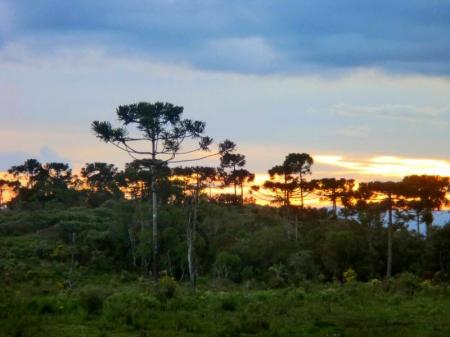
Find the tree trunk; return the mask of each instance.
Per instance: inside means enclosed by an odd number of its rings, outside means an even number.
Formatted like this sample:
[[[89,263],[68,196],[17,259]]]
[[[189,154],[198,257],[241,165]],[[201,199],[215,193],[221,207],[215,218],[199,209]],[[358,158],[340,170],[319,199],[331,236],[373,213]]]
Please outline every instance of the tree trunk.
[[[190,227],[187,232],[187,237],[188,249],[187,253],[188,267],[189,276],[192,288],[193,286],[194,288],[194,277],[193,260],[192,262],[193,254],[193,240],[192,235]],[[190,226],[191,226],[191,224],[187,225]]]
[[[158,235],[157,212],[157,202],[156,179],[156,140],[152,140],[152,157],[151,176],[152,182],[151,180],[152,206],[152,228],[153,250],[153,266],[152,271],[154,279],[158,281]]]
[[[304,208],[304,201],[303,184],[303,179],[301,171],[300,171],[299,175],[300,181],[300,190],[301,206],[302,211]]]
[[[416,211],[416,224],[417,232],[417,236],[420,237],[420,212]]]
[[[188,267],[190,280],[192,288],[196,291],[196,278],[197,280],[196,268],[194,258],[195,260],[195,246],[196,232],[198,212],[198,193],[197,189],[194,193],[194,198],[192,208],[192,217],[191,215],[191,211],[189,212],[189,216],[187,232],[188,252],[187,256],[188,260]]]
[[[392,225],[393,221],[392,216],[392,198],[390,194],[389,196],[389,200],[388,221],[388,233],[387,254],[387,265],[386,278],[388,279],[391,277],[392,273]]]
[[[334,218],[337,218],[337,204],[336,197],[333,197],[333,214]]]
[[[285,173],[284,176],[284,205],[287,209],[289,207],[289,203],[290,196],[289,198],[289,193],[287,185],[287,178]]]
[[[129,238],[130,242],[130,247],[132,258],[132,263],[133,267],[136,267],[136,256],[135,251],[136,243],[136,239],[134,235],[133,230],[131,226],[129,226],[128,229]]]

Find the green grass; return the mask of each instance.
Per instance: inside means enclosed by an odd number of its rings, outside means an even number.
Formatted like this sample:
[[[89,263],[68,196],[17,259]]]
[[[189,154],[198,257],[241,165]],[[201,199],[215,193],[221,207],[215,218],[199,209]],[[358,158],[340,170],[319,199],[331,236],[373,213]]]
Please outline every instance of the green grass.
[[[91,210],[88,214],[91,218],[82,220],[87,223],[84,237],[79,236],[78,259],[81,263],[71,264],[71,245],[60,232],[61,228],[42,216],[47,225],[34,226],[39,230],[26,230],[20,234],[12,224],[10,234],[0,234],[0,336],[25,337],[105,337],[196,336],[219,337],[256,336],[269,337],[306,336],[329,337],[450,337],[450,285],[441,281],[423,281],[409,273],[398,274],[390,283],[373,280],[367,283],[351,282],[347,284],[288,280],[281,284],[269,282],[263,277],[254,280],[246,279],[240,285],[227,281],[213,279],[213,274],[202,274],[197,292],[193,293],[187,284],[178,284],[170,278],[165,278],[157,285],[137,272],[121,270],[123,265],[115,252],[114,241],[103,240],[107,217],[97,227],[95,217],[103,217],[99,210]],[[258,259],[264,261],[283,246],[275,246],[262,257],[260,255],[270,237],[265,234],[250,251],[244,266],[254,265]],[[73,210],[54,217],[71,219]],[[270,285],[275,287],[294,283],[298,285],[280,289],[270,289]],[[98,246],[105,246],[105,242],[111,243],[102,253]],[[246,242],[243,248],[248,247],[250,241]]]
[[[179,288],[175,297],[168,299],[159,299],[152,284],[145,280],[120,283],[113,277],[107,283],[101,277],[98,284],[90,277],[90,284],[71,291],[59,288],[56,283],[50,292],[47,287],[36,287],[29,283],[5,287],[1,290],[0,331],[1,336],[179,336],[360,336],[407,337],[450,336],[450,291],[447,286],[424,286],[412,294],[383,290],[381,286],[358,283],[343,285],[309,285],[308,290],[293,288],[274,290],[236,290],[228,292],[212,291],[201,289],[193,295],[187,288]]]

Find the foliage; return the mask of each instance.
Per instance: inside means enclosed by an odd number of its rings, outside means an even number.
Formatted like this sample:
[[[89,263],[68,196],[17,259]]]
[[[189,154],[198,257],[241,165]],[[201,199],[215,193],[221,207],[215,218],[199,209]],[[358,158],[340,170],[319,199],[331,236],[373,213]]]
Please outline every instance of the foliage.
[[[350,268],[348,268],[343,274],[343,278],[344,282],[349,283],[353,282],[357,280],[357,274],[354,269]]]
[[[156,287],[156,296],[163,302],[173,298],[178,294],[179,290],[179,286],[175,279],[171,277],[167,276],[163,276],[165,277],[160,278]]]

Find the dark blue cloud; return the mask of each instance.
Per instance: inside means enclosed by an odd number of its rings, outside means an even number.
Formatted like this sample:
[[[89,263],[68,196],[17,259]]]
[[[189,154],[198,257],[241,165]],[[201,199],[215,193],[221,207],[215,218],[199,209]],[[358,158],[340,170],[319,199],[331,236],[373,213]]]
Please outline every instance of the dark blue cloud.
[[[11,27],[0,36],[0,44],[5,45],[12,42],[33,40],[35,46],[50,49],[66,44],[72,46],[74,42],[99,45],[112,52],[139,55],[165,62],[187,63],[199,68],[253,73],[306,72],[364,67],[376,67],[395,72],[413,72],[449,75],[450,71],[450,45],[448,41],[450,30],[450,0],[352,1],[318,0],[314,1],[288,0],[284,1],[256,0],[243,1],[233,0],[156,0],[152,1],[84,0],[71,1],[53,0],[6,0],[6,6],[12,10]]]

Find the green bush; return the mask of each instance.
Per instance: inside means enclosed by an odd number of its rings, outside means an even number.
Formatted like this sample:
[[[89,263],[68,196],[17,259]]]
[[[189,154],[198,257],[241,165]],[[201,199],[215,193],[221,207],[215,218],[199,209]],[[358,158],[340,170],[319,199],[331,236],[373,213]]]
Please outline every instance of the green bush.
[[[392,280],[389,286],[389,288],[397,292],[404,293],[410,295],[414,294],[419,288],[420,290],[420,279],[416,276],[410,273],[406,272],[398,275]]]
[[[88,286],[90,287],[86,287],[80,291],[80,303],[82,307],[86,312],[88,316],[92,316],[100,314],[102,310],[104,301],[112,292],[104,288],[100,287]]]
[[[288,273],[287,269],[285,265],[281,263],[278,264],[274,265],[273,265],[268,269],[267,276],[267,282],[270,288],[280,288],[286,286],[288,278]]]
[[[287,295],[288,299],[296,301],[301,301],[305,299],[306,297],[306,292],[304,288],[299,287],[299,288],[290,289]]]
[[[151,315],[152,311],[158,309],[160,306],[160,302],[154,297],[137,290],[128,290],[122,292],[116,293],[108,297],[104,303],[103,308],[103,315],[107,321],[123,324],[137,328],[141,328],[145,326],[146,322]]]
[[[214,271],[217,278],[222,279],[229,279],[233,281],[239,281],[240,271],[241,265],[241,261],[240,257],[234,254],[225,251],[221,251],[217,256],[216,260],[214,264]]]
[[[350,267],[344,272],[343,273],[343,278],[344,282],[349,283],[353,282],[357,280],[357,275],[356,271],[352,268]]]
[[[220,306],[222,310],[227,311],[236,311],[236,310],[238,307],[238,302],[236,298],[232,296],[225,296],[221,301]]]
[[[179,290],[179,286],[175,279],[171,277],[167,276],[163,276],[158,282],[156,286],[156,295],[159,300],[163,302],[173,298],[176,297],[177,294]]]

